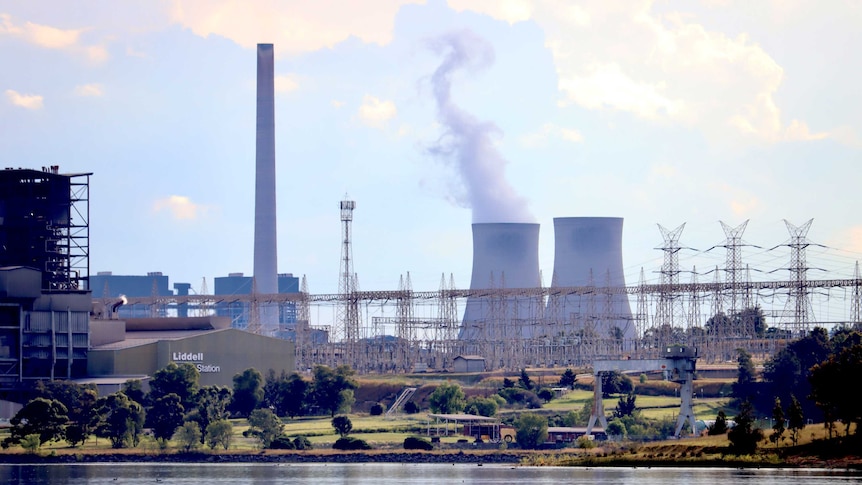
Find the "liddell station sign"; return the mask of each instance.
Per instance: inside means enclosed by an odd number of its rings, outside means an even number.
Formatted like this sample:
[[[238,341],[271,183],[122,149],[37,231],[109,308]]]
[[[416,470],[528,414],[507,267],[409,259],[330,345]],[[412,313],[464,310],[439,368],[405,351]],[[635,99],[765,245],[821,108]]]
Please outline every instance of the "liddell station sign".
[[[172,360],[176,363],[187,363],[195,366],[199,373],[221,373],[220,366],[204,363],[204,352],[172,352]]]

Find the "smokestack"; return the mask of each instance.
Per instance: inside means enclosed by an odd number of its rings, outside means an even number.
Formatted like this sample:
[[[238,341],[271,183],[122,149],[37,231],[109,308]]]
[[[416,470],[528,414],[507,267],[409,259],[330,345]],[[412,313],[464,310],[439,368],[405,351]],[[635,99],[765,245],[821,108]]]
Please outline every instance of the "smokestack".
[[[266,294],[278,293],[277,276],[276,198],[275,171],[274,102],[274,51],[273,44],[258,44],[257,49],[256,144],[255,220],[254,247],[254,279],[256,292]],[[277,327],[277,313],[262,307],[260,324],[264,330],[271,331]]]
[[[552,287],[572,287],[576,286],[615,287],[625,286],[622,256],[622,241],[623,219],[607,217],[554,218],[555,245],[554,269]],[[613,338],[614,327],[619,327],[625,339],[635,338],[635,329],[627,296],[623,293],[604,295],[600,293],[596,295],[584,295],[550,296],[546,315],[561,322],[567,333],[592,328],[600,339]]]
[[[538,286],[540,281],[538,255],[539,223],[474,223],[472,227],[473,233],[473,262],[470,289],[475,290],[494,288],[533,288]],[[501,300],[493,297],[471,297],[467,300],[462,327],[459,338],[466,341],[497,340],[504,338],[528,338],[532,336],[532,326],[541,311],[530,298],[512,296]]]

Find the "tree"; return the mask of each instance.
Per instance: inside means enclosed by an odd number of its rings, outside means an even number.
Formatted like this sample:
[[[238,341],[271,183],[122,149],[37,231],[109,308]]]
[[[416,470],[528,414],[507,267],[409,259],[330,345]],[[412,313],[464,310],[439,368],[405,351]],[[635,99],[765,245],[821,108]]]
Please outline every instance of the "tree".
[[[199,373],[193,365],[186,363],[178,364],[171,362],[166,367],[155,372],[150,382],[150,392],[148,397],[152,402],[168,394],[173,393],[180,397],[181,402],[185,408],[191,408],[193,405],[193,399],[198,387]]]
[[[177,429],[174,438],[180,445],[185,452],[188,452],[200,445],[201,441],[201,431],[197,422],[191,421],[186,421],[183,425]]]
[[[281,399],[284,403],[284,410],[287,415],[292,418],[298,416],[304,415],[307,405],[307,401],[311,385],[297,373],[292,373],[280,389]]]
[[[352,393],[346,393],[342,391],[351,391],[359,387],[353,377],[355,373],[351,368],[345,365],[339,366],[335,369],[332,369],[327,366],[317,365],[313,371],[314,376],[313,389],[314,400],[318,407],[329,412],[332,418],[344,406],[345,400],[352,397]]]
[[[504,377],[503,382],[503,387],[504,389],[509,388],[513,388],[515,384],[514,383],[513,381],[506,377]]]
[[[30,435],[38,435],[39,441],[39,446],[49,441],[58,441],[64,438],[64,427],[68,419],[68,411],[62,403],[53,399],[35,398],[22,407],[10,421],[11,426],[10,437],[5,439],[3,443],[4,447],[14,444],[21,443],[24,438]]]
[[[232,398],[232,392],[229,388],[218,386],[206,386],[199,389],[195,394],[194,401],[196,405],[188,415],[186,420],[192,420],[199,424],[200,429],[206,430],[212,422],[227,419],[229,416],[228,408]],[[206,436],[202,436],[202,445]]]
[[[122,392],[128,396],[132,400],[142,405],[149,405],[146,398],[146,393],[144,392],[141,380],[137,379],[133,379],[125,382],[122,387]]]
[[[382,404],[378,402],[376,402],[370,407],[369,414],[369,415],[374,416],[379,416],[383,414],[384,412],[384,408]]]
[[[602,381],[602,392],[604,398],[614,394],[628,393],[633,391],[634,385],[631,378],[617,371],[610,371],[608,372],[603,372],[600,374]]]
[[[636,396],[634,392],[630,392],[624,396],[621,395],[614,411],[614,416],[620,418],[627,416],[632,416],[636,409]]]
[[[444,414],[461,412],[465,406],[465,396],[459,384],[447,382],[439,385],[431,394],[428,399],[431,410],[435,413],[440,413]]]
[[[550,402],[555,396],[554,391],[548,388],[542,388],[535,394],[546,403]]]
[[[248,436],[254,436],[258,438],[263,448],[268,448],[274,439],[283,433],[283,425],[276,415],[270,409],[257,409],[252,411],[248,419],[249,429],[244,433]]]
[[[811,394],[811,385],[809,381],[810,371],[812,367],[825,361],[833,351],[834,343],[829,338],[825,329],[817,327],[806,336],[792,342],[764,363],[763,377],[765,384],[764,394],[780,398],[783,403],[791,402],[790,395],[807,396]],[[814,402],[808,401],[800,403],[807,414],[816,416],[824,410],[816,406]]]
[[[175,430],[183,424],[184,420],[184,410],[179,397],[175,393],[171,393],[154,401],[148,413],[148,417],[153,431],[153,435],[161,444],[164,447],[169,439],[174,435]]]
[[[547,440],[548,434],[548,423],[545,417],[532,413],[524,413],[518,419],[515,426],[516,430],[516,441],[521,448],[528,449],[535,449],[541,446]]]
[[[627,435],[627,430],[624,423],[622,419],[616,418],[610,421],[606,430],[605,431],[609,437],[613,437],[617,439],[624,439]]]
[[[340,436],[340,437],[344,437],[348,435],[352,429],[353,426],[351,420],[347,416],[343,415],[339,415],[332,418],[331,423],[333,427]]]
[[[56,400],[63,404],[67,410],[68,421],[65,427],[64,439],[74,448],[78,443],[83,443],[92,432],[96,420],[95,411],[95,403],[98,397],[95,386],[91,384],[84,385],[68,381],[38,381],[35,388],[36,397]]]
[[[794,446],[798,445],[798,439],[800,431],[805,427],[805,421],[802,406],[794,395],[791,394],[791,402],[788,413],[788,427],[791,433],[791,438]]]
[[[492,398],[485,398],[476,396],[468,399],[466,402],[464,410],[467,414],[471,414],[489,417],[493,416],[497,413],[498,407],[497,401]]]
[[[519,379],[519,385],[523,388],[527,390],[533,390],[533,384],[525,368],[522,368]]]
[[[727,420],[726,415],[723,410],[719,410],[715,422],[708,429],[708,435],[719,435],[726,434],[728,430],[727,424]]]
[[[737,455],[747,455],[756,452],[758,442],[763,438],[763,434],[761,430],[754,427],[753,407],[749,400],[744,400],[740,406],[740,410],[738,414],[734,419],[735,425],[728,433],[728,438],[730,442],[730,452]]]
[[[137,446],[142,432],[145,418],[144,408],[138,403],[130,399],[121,391],[98,399],[96,403],[96,412],[99,420],[96,430],[97,435],[110,439],[113,448],[122,448],[130,446]]]
[[[773,431],[769,437],[770,441],[774,444],[778,444],[781,440],[785,431],[785,418],[780,399],[776,397],[772,413],[773,424],[772,427]]]
[[[560,380],[558,385],[561,387],[566,387],[570,389],[573,389],[576,382],[576,374],[568,367],[565,372],[561,375]]]
[[[228,450],[231,444],[233,435],[233,426],[230,421],[223,419],[211,423],[207,426],[205,434],[205,441],[211,449],[215,449],[216,446],[221,446],[226,450]]]
[[[851,427],[855,422],[857,433],[862,423],[862,403],[855,392],[848,392],[848,387],[862,375],[862,344],[855,344],[829,356],[827,360],[814,366],[810,372],[809,381],[811,385],[811,393],[810,397],[823,412],[832,419],[840,419],[845,426],[845,435],[849,435]]]
[[[740,347],[737,351],[738,373],[737,381],[733,386],[733,395],[738,401],[751,400],[754,396],[754,383],[756,379],[755,369],[751,354]]]
[[[239,374],[234,375],[233,380],[234,384],[233,393],[233,399],[230,406],[233,411],[240,416],[244,417],[248,417],[250,413],[260,405],[264,398],[263,377],[260,372],[253,368],[249,368]]]

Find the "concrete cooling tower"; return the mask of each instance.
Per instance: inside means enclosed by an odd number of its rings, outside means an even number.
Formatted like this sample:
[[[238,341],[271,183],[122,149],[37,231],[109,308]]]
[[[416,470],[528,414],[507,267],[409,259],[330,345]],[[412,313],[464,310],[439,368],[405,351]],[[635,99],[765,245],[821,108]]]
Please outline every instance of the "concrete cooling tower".
[[[637,333],[627,296],[623,293],[602,292],[602,287],[620,287],[625,286],[622,258],[622,239],[623,219],[607,217],[554,218],[555,243],[554,269],[551,288],[562,287],[592,286],[598,288],[594,295],[576,295],[554,296],[552,291],[545,314],[550,328],[570,335],[581,331],[600,339],[614,338],[614,327],[621,329],[624,339],[633,339]]]
[[[534,288],[540,284],[540,273],[538,259],[539,224],[525,223],[478,223],[472,225],[473,239],[473,262],[470,289],[474,290],[508,288]],[[535,299],[524,297],[502,297],[490,295],[468,298],[459,339],[471,342],[482,340],[499,340],[507,338],[531,337],[532,326],[537,323],[542,310]]]

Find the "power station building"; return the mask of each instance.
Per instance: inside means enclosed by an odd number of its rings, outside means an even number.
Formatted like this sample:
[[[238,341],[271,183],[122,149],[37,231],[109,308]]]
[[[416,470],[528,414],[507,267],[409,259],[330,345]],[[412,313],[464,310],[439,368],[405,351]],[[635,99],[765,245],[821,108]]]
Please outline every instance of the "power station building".
[[[294,344],[286,340],[252,334],[230,327],[230,319],[216,316],[187,318],[188,309],[178,304],[175,318],[140,318],[143,308],[124,312],[119,294],[171,296],[167,276],[155,272],[142,276],[121,276],[105,273],[89,277],[89,174],[61,174],[54,166],[41,170],[7,168],[0,172],[0,391],[13,392],[27,389],[34,380],[110,380],[118,383],[130,378],[145,379],[171,362],[194,364],[201,374],[200,384],[230,386],[234,375],[250,368],[292,372],[294,368]],[[188,295],[189,284],[174,284],[178,295]],[[296,278],[286,278],[287,285],[296,292]]]
[[[250,333],[230,327],[229,318],[212,316],[206,317],[172,318],[152,318],[117,320],[91,320],[91,345],[87,362],[87,376],[98,383],[100,379],[112,378],[119,382],[128,379],[145,379],[171,363],[186,363],[194,365],[200,374],[200,385],[215,385],[231,387],[233,376],[249,368],[254,368],[265,374],[271,368],[278,374],[294,371],[294,344],[289,341]]]

